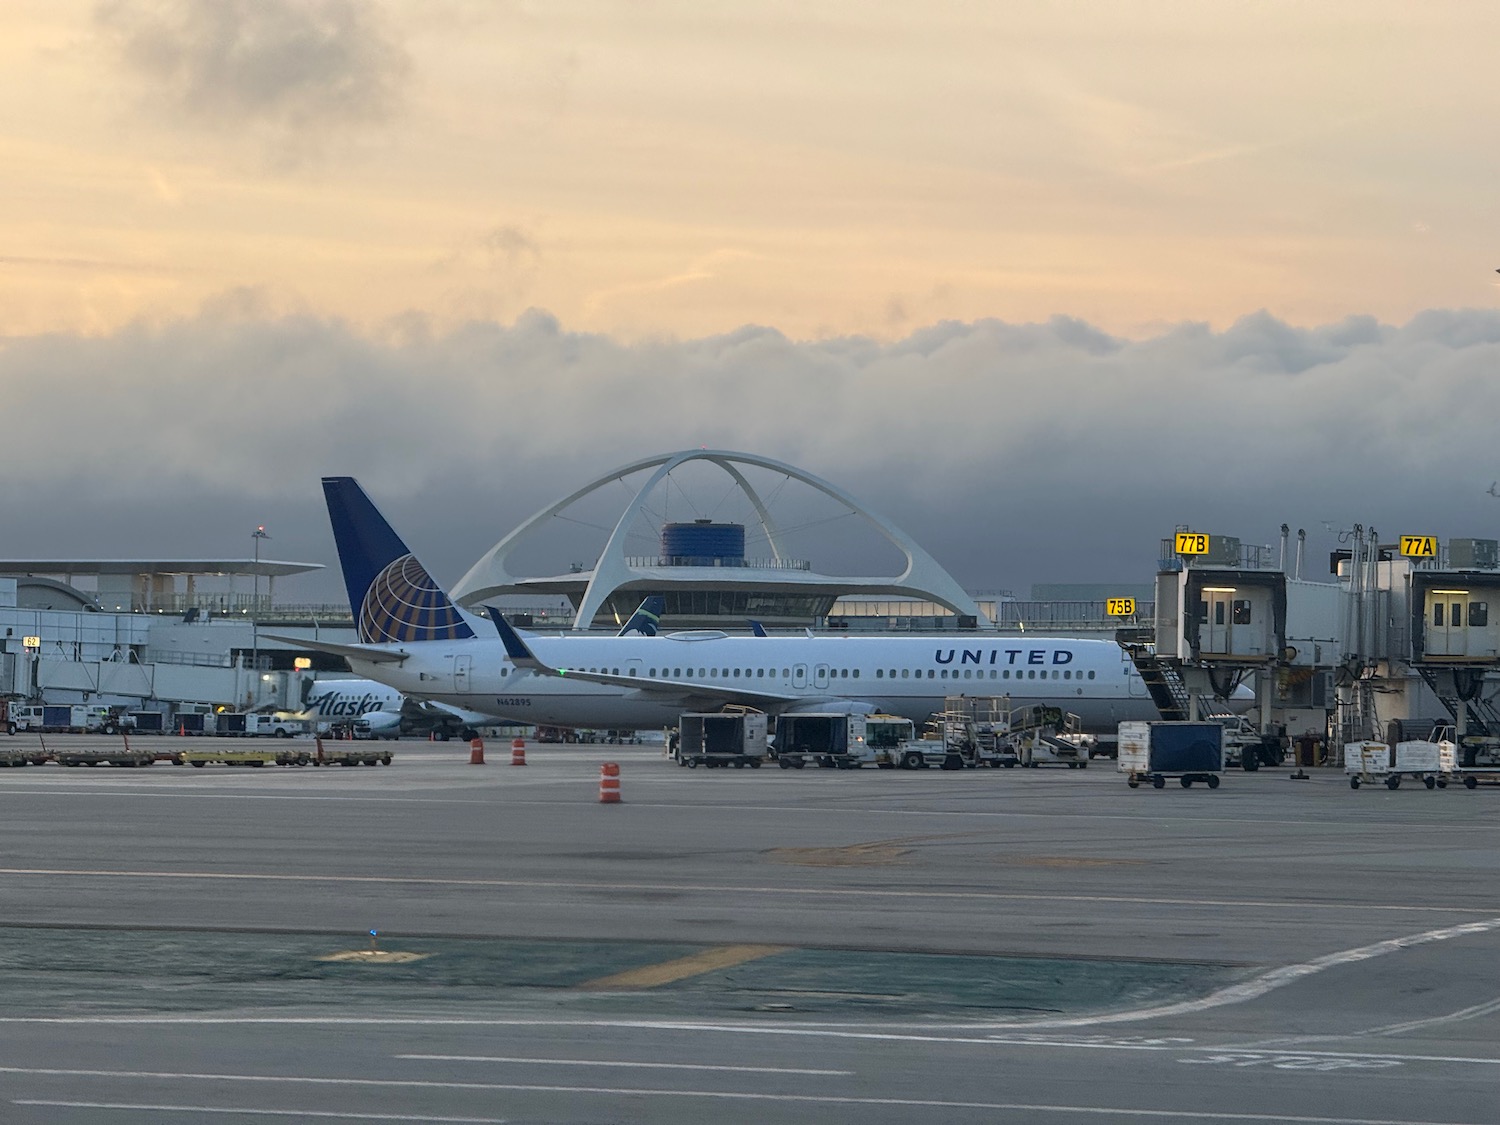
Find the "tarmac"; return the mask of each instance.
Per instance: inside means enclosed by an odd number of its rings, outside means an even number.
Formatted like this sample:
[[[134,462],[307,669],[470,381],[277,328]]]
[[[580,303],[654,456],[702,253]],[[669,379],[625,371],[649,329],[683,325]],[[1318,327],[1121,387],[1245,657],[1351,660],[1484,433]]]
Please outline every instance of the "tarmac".
[[[1349,788],[1341,772],[1228,772],[1220,789],[1130,789],[1106,760],[1089,769],[942,771],[678,769],[653,746],[527,746],[527,767],[511,767],[509,744],[487,747],[488,766],[470,765],[467,745],[396,742],[390,767],[16,768],[0,770],[0,1114],[5,1123],[352,1121],[465,1122],[973,1122],[1294,1122],[1418,1125],[1500,1122],[1500,789]],[[619,762],[622,803],[598,803],[599,765]]]

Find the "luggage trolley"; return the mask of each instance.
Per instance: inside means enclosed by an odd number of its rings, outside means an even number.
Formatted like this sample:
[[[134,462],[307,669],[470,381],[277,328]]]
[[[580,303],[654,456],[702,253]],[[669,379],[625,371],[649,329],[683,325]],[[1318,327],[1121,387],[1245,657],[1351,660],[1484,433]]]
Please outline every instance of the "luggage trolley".
[[[1399,788],[1404,777],[1419,781],[1429,789],[1448,787],[1448,778],[1456,772],[1456,754],[1452,741],[1436,739],[1401,741],[1390,747],[1384,742],[1366,741],[1346,743],[1344,747],[1345,770],[1351,789],[1359,789],[1361,785],[1383,782],[1390,791]]]
[[[1189,788],[1196,782],[1202,782],[1212,789],[1219,788],[1223,766],[1223,726],[1216,722],[1132,721],[1119,724],[1117,770],[1127,775],[1127,784],[1135,789],[1144,781],[1149,781],[1154,788],[1164,788],[1168,777],[1177,777],[1183,788]]]

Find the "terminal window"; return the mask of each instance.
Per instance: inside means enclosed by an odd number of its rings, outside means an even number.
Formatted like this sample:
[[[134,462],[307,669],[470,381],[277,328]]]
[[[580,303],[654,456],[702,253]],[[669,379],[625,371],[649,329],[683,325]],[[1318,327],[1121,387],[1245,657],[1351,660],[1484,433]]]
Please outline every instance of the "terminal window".
[[[1487,602],[1469,602],[1469,623],[1471,627],[1487,627]]]
[[[1251,623],[1251,601],[1244,599],[1238,599],[1233,602],[1233,618],[1232,623],[1236,625],[1247,625]]]

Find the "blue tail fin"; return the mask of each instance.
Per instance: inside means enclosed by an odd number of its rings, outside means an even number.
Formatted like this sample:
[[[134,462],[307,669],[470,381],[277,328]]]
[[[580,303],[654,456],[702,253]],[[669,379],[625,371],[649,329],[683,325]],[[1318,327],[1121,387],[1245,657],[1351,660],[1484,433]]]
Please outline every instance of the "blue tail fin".
[[[622,636],[634,633],[649,637],[657,634],[661,615],[664,611],[665,601],[663,597],[658,595],[652,595],[647,597],[617,635]]]
[[[406,642],[468,638],[475,636],[461,613],[421,565],[352,477],[323,477],[325,497],[351,607],[361,643]]]

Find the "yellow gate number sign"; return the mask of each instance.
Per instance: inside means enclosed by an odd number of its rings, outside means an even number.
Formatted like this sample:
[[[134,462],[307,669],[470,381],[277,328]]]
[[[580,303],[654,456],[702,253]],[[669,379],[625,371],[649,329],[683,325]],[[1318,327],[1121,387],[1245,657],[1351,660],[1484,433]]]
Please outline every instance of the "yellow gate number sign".
[[[1134,598],[1121,597],[1106,598],[1106,614],[1110,616],[1125,617],[1134,615],[1136,611],[1136,603]]]
[[[1435,536],[1419,536],[1401,535],[1400,540],[1400,552],[1403,556],[1415,558],[1435,558],[1437,554],[1437,541]]]
[[[1186,532],[1177,532],[1175,538],[1175,552],[1180,555],[1202,555],[1209,553],[1209,535],[1204,533]]]

